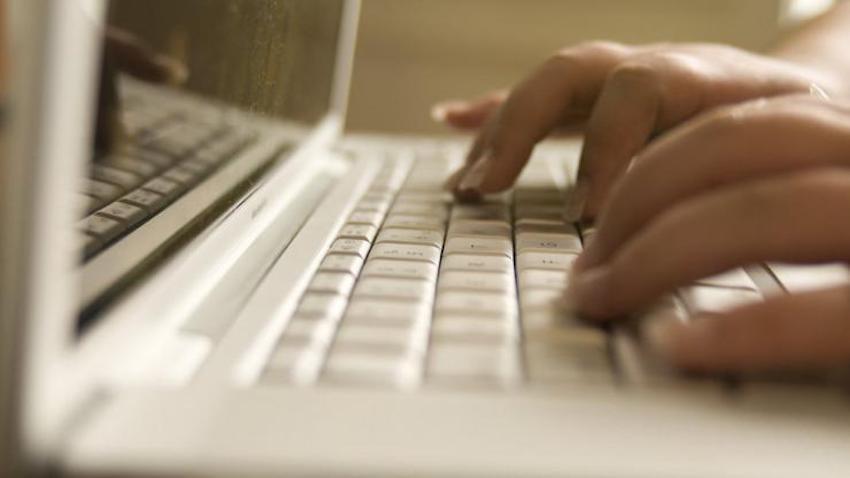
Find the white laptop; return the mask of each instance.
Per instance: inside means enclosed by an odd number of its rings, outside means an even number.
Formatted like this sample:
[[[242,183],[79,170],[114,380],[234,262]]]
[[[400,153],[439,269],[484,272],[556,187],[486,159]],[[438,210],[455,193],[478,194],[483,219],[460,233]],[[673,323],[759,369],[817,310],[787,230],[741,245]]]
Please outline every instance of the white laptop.
[[[359,4],[343,0],[13,0],[12,102],[4,128],[5,153],[2,165],[2,397],[7,474],[55,473],[76,476],[405,476],[756,477],[847,476],[850,472],[850,416],[846,392],[832,381],[810,378],[683,377],[654,362],[640,343],[640,323],[662,313],[686,320],[696,310],[714,310],[847,277],[842,268],[803,269],[759,264],[698,282],[661,301],[654,310],[623,325],[599,329],[567,315],[556,306],[569,267],[593,229],[563,222],[561,208],[574,172],[578,143],[541,144],[513,191],[474,205],[455,204],[440,185],[463,156],[466,140],[342,134]],[[191,75],[183,88],[167,87],[119,76],[116,85],[127,137],[109,150],[93,148],[95,113],[101,75],[102,36],[106,24],[144,38],[154,49],[185,61]]]

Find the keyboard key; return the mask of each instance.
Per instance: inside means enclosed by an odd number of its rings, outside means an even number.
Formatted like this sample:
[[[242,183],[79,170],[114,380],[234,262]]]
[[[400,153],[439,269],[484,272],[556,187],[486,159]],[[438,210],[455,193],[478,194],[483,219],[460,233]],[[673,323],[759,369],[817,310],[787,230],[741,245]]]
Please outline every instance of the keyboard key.
[[[323,260],[319,268],[320,271],[331,272],[343,272],[348,273],[354,276],[358,275],[365,259],[356,255],[348,254],[328,254]]]
[[[518,382],[521,378],[521,367],[520,360],[515,348],[511,346],[483,344],[454,343],[450,341],[446,343],[434,342],[428,355],[427,368],[427,380],[438,383],[442,382],[454,385],[496,385],[509,386]]]
[[[511,239],[511,228],[503,223],[492,223],[476,221],[469,221],[459,220],[450,222],[448,233],[448,237],[488,237],[492,236],[507,239]]]
[[[410,203],[395,204],[391,210],[392,214],[406,215],[425,216],[439,218],[444,221],[448,216],[448,211],[446,207],[441,205],[420,204]]]
[[[78,225],[80,229],[86,233],[99,238],[103,241],[107,241],[119,234],[126,227],[120,222],[111,218],[95,215],[91,215],[82,220]]]
[[[410,202],[421,204],[438,204],[447,205],[453,203],[453,198],[450,193],[443,191],[424,192],[408,191],[401,191],[396,198],[395,204],[402,204]]]
[[[727,272],[699,280],[694,283],[700,285],[720,287],[737,288],[747,289],[756,291],[758,289],[756,285],[747,273],[742,268],[738,268]]]
[[[454,313],[472,316],[489,316],[509,318],[516,316],[516,305],[514,297],[508,294],[452,291],[441,291],[437,296],[435,308],[438,314],[449,313]]]
[[[354,285],[354,277],[348,273],[336,272],[320,272],[315,274],[308,288],[309,292],[320,292],[331,293],[346,296],[350,293]]]
[[[165,199],[162,195],[142,189],[138,189],[121,198],[121,201],[145,208],[149,211],[156,211],[165,205]]]
[[[797,265],[786,263],[770,263],[765,266],[780,283],[785,290],[791,293],[800,293],[837,286],[846,285],[850,276],[847,265],[843,263],[828,263],[817,265]]]
[[[440,276],[438,284],[440,289],[467,289],[479,291],[506,292],[514,290],[514,275],[506,273],[482,272],[456,271],[445,271]]]
[[[179,183],[163,178],[154,178],[143,185],[142,188],[162,195],[166,197],[172,197],[178,194],[182,188]]]
[[[126,190],[133,188],[142,182],[142,178],[136,174],[95,163],[92,168],[92,178],[96,180],[112,184],[120,187]]]
[[[353,239],[359,239],[371,242],[373,241],[377,233],[377,229],[375,226],[364,224],[347,224],[342,227],[338,235],[339,237]]]
[[[557,289],[531,289],[527,290],[520,290],[519,298],[521,307],[524,314],[533,311],[560,311],[561,306],[560,303],[563,297],[563,290]]]
[[[409,244],[387,243],[378,243],[373,250],[370,259],[398,259],[428,261],[435,264],[439,263],[440,253],[440,249],[430,246]]]
[[[358,283],[355,289],[354,296],[358,298],[368,297],[379,298],[413,300],[430,300],[432,295],[433,285],[429,282],[417,280],[390,279],[370,277],[361,279]]]
[[[680,296],[687,307],[692,314],[711,313],[717,313],[726,311],[744,305],[761,301],[762,297],[760,293],[756,291],[740,289],[705,286],[693,286],[680,289]]]
[[[518,234],[523,233],[559,234],[564,234],[578,236],[579,234],[573,225],[567,224],[560,220],[556,221],[545,221],[523,220],[517,224],[516,231]]]
[[[163,177],[184,185],[190,185],[194,183],[197,179],[198,175],[194,173],[189,170],[182,168],[180,166],[173,168],[163,174]]]
[[[429,245],[434,247],[441,248],[443,244],[443,230],[427,230],[387,228],[381,230],[377,240],[378,243],[385,242],[410,243],[415,244]]]
[[[566,348],[573,347],[595,348],[603,350],[607,347],[608,337],[605,331],[597,327],[564,317],[556,318],[544,327],[542,322],[523,324],[524,339],[527,345],[542,344],[547,344]]]
[[[383,326],[370,325],[362,323],[342,323],[332,347],[335,352],[341,350],[395,355],[401,357],[409,352],[413,343],[414,331],[413,327]]]
[[[485,221],[491,220],[496,221],[510,221],[511,217],[509,208],[505,205],[501,204],[488,204],[484,205],[456,205],[452,210],[451,216],[453,221],[463,219]]]
[[[531,252],[523,252],[518,255],[517,261],[519,270],[534,269],[553,270],[566,272],[571,268],[578,256],[577,254],[563,253]]]
[[[499,238],[482,238],[456,237],[454,238],[449,238],[446,244],[445,250],[445,254],[502,254],[510,257],[513,255],[512,250],[512,244],[510,240]]]
[[[308,293],[303,296],[296,312],[296,316],[307,318],[335,320],[341,317],[345,309],[346,303],[345,298],[337,295]]]
[[[513,265],[511,259],[503,255],[481,255],[456,254],[444,257],[441,266],[443,270],[460,270],[488,272],[506,272],[513,271]]]
[[[392,193],[386,192],[367,192],[361,197],[361,201],[378,201],[383,202],[387,204],[392,204],[394,196]]]
[[[78,205],[77,210],[87,214],[91,213],[100,208],[104,206],[108,202],[92,196],[88,194],[80,193],[76,194]]]
[[[384,385],[390,386],[395,385],[402,386],[416,380],[416,367],[408,362],[393,356],[387,357],[372,353],[363,353],[340,351],[331,354],[324,369],[322,380],[330,383]]]
[[[109,166],[129,172],[143,178],[148,178],[154,175],[159,169],[156,164],[150,162],[123,156],[119,156],[108,160]]]
[[[445,222],[443,219],[433,217],[425,216],[404,215],[390,214],[385,221],[385,227],[392,227],[414,229],[436,230],[443,231]]]
[[[527,270],[521,272],[519,276],[519,286],[521,289],[538,288],[547,288],[565,291],[568,281],[568,275],[566,271],[552,270]]]
[[[564,196],[558,189],[538,189],[517,187],[514,192],[514,203],[518,206],[542,204],[551,205],[564,205]]]
[[[119,220],[129,224],[134,224],[142,220],[146,217],[146,212],[142,209],[133,205],[121,202],[114,202],[97,211],[97,214],[107,216],[113,219]]]
[[[95,180],[87,180],[86,185],[85,192],[90,195],[103,201],[111,201],[123,194],[124,189],[113,184]]]
[[[514,213],[516,220],[531,219],[551,220],[554,221],[563,220],[564,213],[564,209],[563,205],[552,206],[531,205],[527,206],[516,206]]]
[[[429,262],[370,259],[363,270],[363,277],[378,276],[428,280],[432,281],[436,278],[437,272],[437,264]]]
[[[579,253],[583,250],[579,236],[567,234],[548,234],[526,233],[517,234],[516,247],[517,251],[521,253],[528,251],[550,251]]]
[[[160,169],[163,169],[169,167],[174,164],[174,159],[169,156],[150,150],[146,150],[130,144],[125,147],[120,156],[116,157],[116,159],[130,159],[149,163]]]
[[[380,226],[383,220],[383,214],[375,211],[364,211],[356,210],[348,217],[348,222],[352,224],[364,224],[376,227]]]
[[[368,211],[377,212],[382,214],[386,213],[390,206],[390,201],[383,199],[362,199],[357,203],[356,209],[362,211]]]
[[[342,253],[355,254],[362,258],[366,257],[371,246],[369,242],[367,241],[356,239],[337,239],[332,245],[330,249],[330,253]]]
[[[211,168],[209,164],[202,161],[191,159],[180,162],[180,168],[193,174],[197,176],[202,176],[206,174]]]
[[[436,317],[431,332],[433,340],[441,343],[452,342],[470,342],[509,343],[518,339],[517,327],[513,321],[497,320],[490,318],[443,315]]]
[[[346,312],[344,319],[346,323],[361,323],[381,325],[409,326],[426,321],[430,318],[430,304],[426,302],[402,302],[373,299],[361,299],[355,298],[350,304]]]
[[[608,383],[613,381],[613,368],[607,353],[605,346],[592,345],[584,346],[564,346],[556,344],[526,344],[525,351],[525,363],[529,381],[533,384],[551,384],[555,383],[594,382]]]

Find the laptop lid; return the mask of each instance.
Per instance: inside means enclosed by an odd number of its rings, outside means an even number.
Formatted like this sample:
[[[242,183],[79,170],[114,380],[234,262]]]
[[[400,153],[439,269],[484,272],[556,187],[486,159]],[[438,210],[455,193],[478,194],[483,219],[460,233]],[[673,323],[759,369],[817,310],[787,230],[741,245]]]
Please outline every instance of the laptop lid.
[[[79,235],[74,231],[80,216],[76,203],[79,181],[86,177],[93,155],[104,32],[113,25],[134,34],[153,48],[187,63],[191,76],[184,88],[195,99],[280,121],[298,120],[306,130],[340,131],[345,111],[359,4],[354,0],[191,0],[176,2],[169,0],[13,0],[11,6],[16,25],[11,86],[13,100],[7,149],[9,153],[2,166],[2,228],[5,232],[2,244],[2,324],[17,332],[13,381],[20,381],[20,387],[2,387],[26,406],[12,413],[22,417],[14,427],[30,458],[49,456],[82,403],[99,389],[89,362],[79,356]],[[240,44],[240,30],[250,26],[251,45]],[[212,33],[205,25],[218,25],[220,32],[232,26],[231,36]],[[325,41],[310,41],[317,31]],[[316,78],[315,71],[327,72]]]

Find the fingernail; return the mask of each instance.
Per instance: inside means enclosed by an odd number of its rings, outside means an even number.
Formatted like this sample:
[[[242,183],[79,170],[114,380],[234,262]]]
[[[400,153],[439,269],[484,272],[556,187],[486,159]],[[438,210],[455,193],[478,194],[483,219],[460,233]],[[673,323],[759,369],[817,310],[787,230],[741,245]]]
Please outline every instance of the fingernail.
[[[441,102],[433,105],[430,111],[430,116],[433,121],[440,123],[444,123],[450,111],[457,108],[463,104],[457,101],[447,101],[445,102]]]
[[[462,192],[479,193],[482,185],[490,169],[492,163],[490,154],[485,154],[480,157],[464,175],[458,185],[457,189]]]
[[[167,73],[168,78],[167,79],[168,83],[175,85],[183,84],[188,79],[189,73],[188,69],[185,64],[169,56],[160,55],[156,57],[156,61]]]
[[[563,217],[568,222],[579,222],[583,217],[589,186],[587,180],[583,178],[578,178],[578,179],[569,192],[566,199]]]
[[[459,169],[449,176],[443,184],[443,188],[445,191],[452,192],[457,188],[460,181],[468,168],[469,166],[465,165]]]
[[[577,271],[571,274],[564,297],[563,303],[564,307],[568,307],[573,311],[579,311],[593,314],[593,311],[597,311],[604,308],[606,298],[608,295],[608,281],[610,277],[610,271],[608,267],[603,266],[585,271]]]

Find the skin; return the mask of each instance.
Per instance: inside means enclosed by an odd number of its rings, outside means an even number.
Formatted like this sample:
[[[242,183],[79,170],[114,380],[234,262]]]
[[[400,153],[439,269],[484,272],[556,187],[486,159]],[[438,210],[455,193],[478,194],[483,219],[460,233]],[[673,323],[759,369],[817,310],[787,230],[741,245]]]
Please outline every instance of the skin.
[[[850,63],[842,51],[850,38],[850,6],[843,4],[800,30],[767,57],[723,46],[698,44],[666,44],[635,46],[594,42],[560,50],[514,88],[473,99],[436,105],[432,116],[456,128],[478,132],[463,167],[445,183],[462,201],[510,188],[537,143],[555,131],[582,132],[585,138],[577,184],[566,208],[571,220],[596,220],[597,234],[575,264],[566,298],[577,311],[590,319],[609,320],[640,310],[663,295],[694,280],[758,261],[809,263],[850,260],[850,225],[845,216],[850,199],[850,103],[847,98]],[[690,323],[656,323],[646,333],[661,355],[679,367],[707,372],[750,371],[830,367],[850,362],[850,287],[843,287],[775,298]],[[811,93],[812,85],[829,96]]]

